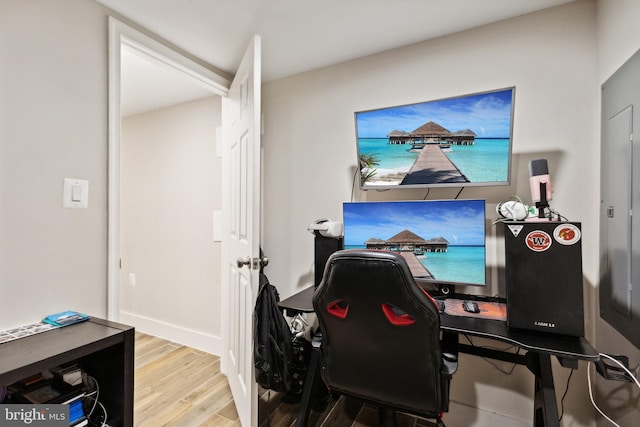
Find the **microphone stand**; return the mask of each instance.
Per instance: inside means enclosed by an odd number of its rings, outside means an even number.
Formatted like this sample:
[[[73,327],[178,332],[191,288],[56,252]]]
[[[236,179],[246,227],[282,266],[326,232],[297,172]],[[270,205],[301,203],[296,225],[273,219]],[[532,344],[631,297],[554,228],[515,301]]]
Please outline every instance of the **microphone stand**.
[[[538,210],[538,218],[545,218],[545,212],[544,214],[545,209],[549,207],[549,205],[546,194],[546,183],[542,182],[539,183],[540,189],[540,201],[537,201],[535,205]]]

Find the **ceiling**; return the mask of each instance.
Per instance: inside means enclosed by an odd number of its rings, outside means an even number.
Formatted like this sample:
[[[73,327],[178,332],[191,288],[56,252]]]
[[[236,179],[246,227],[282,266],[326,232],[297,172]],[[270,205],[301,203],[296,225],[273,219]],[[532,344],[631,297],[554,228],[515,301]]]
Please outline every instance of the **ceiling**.
[[[422,41],[435,38],[543,9],[571,2],[576,0],[323,0],[319,1],[305,0],[95,0],[174,45],[229,75],[233,75],[252,36],[256,33],[262,37],[262,65],[263,81],[268,81]],[[163,76],[151,77],[153,67],[138,58],[123,66],[123,73],[132,73],[126,79],[132,90]],[[123,96],[123,102],[133,102],[146,94]],[[165,83],[159,87],[167,88],[174,85]],[[156,92],[157,98],[164,99],[161,93]]]

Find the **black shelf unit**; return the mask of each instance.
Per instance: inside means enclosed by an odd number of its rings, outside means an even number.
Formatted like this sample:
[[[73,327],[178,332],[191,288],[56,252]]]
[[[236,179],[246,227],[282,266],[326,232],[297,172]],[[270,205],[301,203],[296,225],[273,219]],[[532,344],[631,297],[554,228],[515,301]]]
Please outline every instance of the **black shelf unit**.
[[[100,388],[100,400],[107,410],[110,426],[133,427],[134,355],[135,332],[133,327],[97,318],[92,318],[87,321],[55,329],[0,344],[0,386],[6,386],[51,368],[71,362],[77,362],[90,375],[98,381]]]

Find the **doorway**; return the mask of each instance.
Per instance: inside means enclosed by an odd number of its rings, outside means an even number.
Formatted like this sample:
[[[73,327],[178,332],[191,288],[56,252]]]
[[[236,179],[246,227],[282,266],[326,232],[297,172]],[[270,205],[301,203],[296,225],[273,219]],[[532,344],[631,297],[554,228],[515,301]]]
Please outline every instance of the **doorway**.
[[[228,81],[149,37],[111,18],[110,22],[109,191],[109,242],[108,319],[131,324],[140,330],[216,354],[222,353],[219,298],[220,290],[220,243],[215,241],[214,224],[220,206],[220,152],[214,144],[221,139],[215,129],[221,124],[220,99],[227,94]],[[190,85],[206,90],[209,96],[147,111],[124,112],[127,83],[122,70],[136,61],[142,61],[162,73],[175,75]],[[150,96],[159,93],[151,84]],[[153,80],[149,77],[143,81],[148,84]]]

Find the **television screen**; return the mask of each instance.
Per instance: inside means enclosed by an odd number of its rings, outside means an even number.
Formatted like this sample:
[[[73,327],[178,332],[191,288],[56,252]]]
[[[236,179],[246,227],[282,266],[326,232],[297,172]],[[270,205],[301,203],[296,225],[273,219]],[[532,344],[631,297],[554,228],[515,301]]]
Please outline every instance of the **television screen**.
[[[357,150],[360,173],[360,188],[367,189],[412,188],[446,186],[509,185],[515,87],[493,91],[420,103],[359,112],[355,112]]]
[[[352,202],[343,204],[344,242],[345,249],[366,249],[396,251],[405,257],[417,281],[451,285],[486,285],[485,248],[485,200],[457,200],[396,201],[376,202]]]

